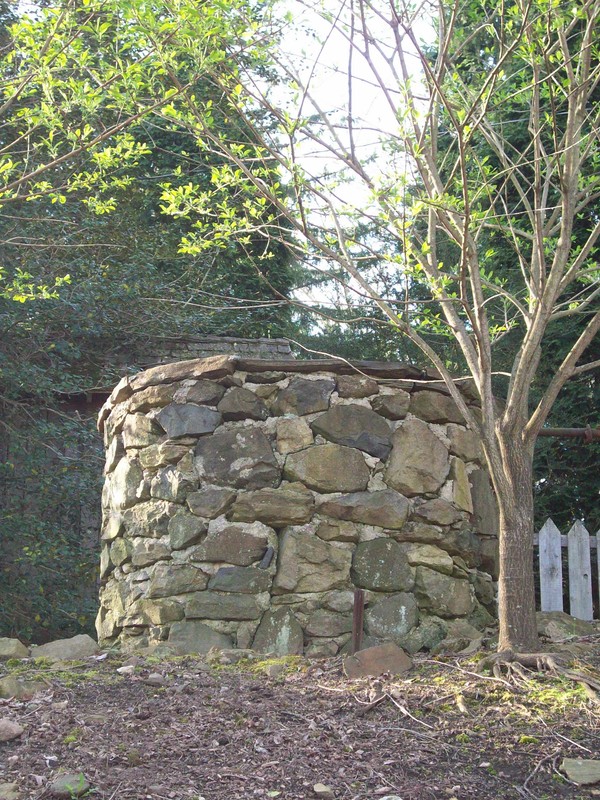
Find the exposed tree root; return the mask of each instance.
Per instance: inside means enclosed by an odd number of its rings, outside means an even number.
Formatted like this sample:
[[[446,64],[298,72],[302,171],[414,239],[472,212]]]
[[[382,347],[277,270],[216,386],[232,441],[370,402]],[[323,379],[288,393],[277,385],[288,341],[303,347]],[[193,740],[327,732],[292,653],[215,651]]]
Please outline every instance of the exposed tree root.
[[[565,655],[561,653],[516,653],[512,651],[503,651],[487,657],[481,661],[478,667],[478,671],[489,669],[497,679],[509,679],[516,685],[521,685],[530,680],[533,673],[540,673],[552,676],[561,676],[584,686],[591,699],[599,700],[595,693],[600,691],[600,675],[593,675],[568,669],[565,665],[566,661]]]

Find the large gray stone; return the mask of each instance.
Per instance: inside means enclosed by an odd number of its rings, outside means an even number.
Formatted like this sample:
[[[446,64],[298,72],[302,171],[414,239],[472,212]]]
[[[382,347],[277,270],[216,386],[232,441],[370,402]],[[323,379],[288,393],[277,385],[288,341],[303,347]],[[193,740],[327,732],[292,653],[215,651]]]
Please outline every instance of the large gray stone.
[[[402,528],[406,521],[410,508],[410,502],[400,494],[392,490],[353,493],[333,499],[327,500],[319,505],[319,513],[336,518],[374,526],[398,530]]]
[[[112,438],[122,430],[125,418],[128,412],[128,405],[124,403],[121,403],[110,410],[110,412],[104,423],[104,434],[105,444],[108,444]]]
[[[194,561],[221,562],[239,566],[248,566],[262,558],[269,544],[269,534],[273,534],[271,529],[258,522],[246,524],[227,523],[219,520],[215,523],[210,524],[208,533],[204,541],[197,549],[192,557]]]
[[[206,533],[208,529],[208,524],[194,515],[182,509],[170,519],[168,529],[169,534],[170,546],[173,550],[179,550],[187,548],[199,542]]]
[[[172,403],[162,409],[156,416],[157,421],[170,438],[176,439],[185,436],[194,436],[212,433],[221,422],[221,414],[213,409],[206,406],[201,406],[191,403],[182,404],[178,403]]]
[[[326,439],[335,443],[359,449],[381,459],[386,459],[391,449],[391,430],[388,423],[379,415],[367,408],[357,405],[336,405],[310,423],[312,430]]]
[[[57,640],[32,648],[31,654],[32,658],[45,658],[53,662],[61,660],[76,660],[96,655],[101,651],[98,645],[89,635],[81,634],[70,638]]]
[[[139,613],[143,620],[143,624],[162,625],[183,619],[184,615],[184,608],[182,604],[174,600],[165,599],[163,600],[141,600],[134,604],[133,613]]]
[[[266,611],[257,630],[251,647],[258,652],[269,653],[279,656],[302,654],[303,650],[303,631],[293,612],[289,609],[283,608]]]
[[[122,433],[123,441],[125,449],[134,448],[144,448],[154,444],[158,441],[162,433],[160,429],[152,419],[142,414],[128,414],[125,418]]]
[[[257,619],[261,616],[262,612],[253,595],[239,593],[231,594],[209,591],[204,591],[191,595],[186,605],[186,619],[194,618],[218,620],[248,620]]]
[[[437,492],[444,482],[450,469],[448,451],[444,445],[425,423],[415,418],[409,418],[393,434],[393,448],[388,460],[384,478],[387,484],[398,491],[410,497],[416,495]]]
[[[325,637],[337,637],[349,632],[352,630],[352,615],[337,613],[324,609],[317,609],[309,618],[305,627],[305,632],[308,636]]]
[[[189,495],[186,500],[188,506],[191,512],[195,515],[210,519],[216,518],[228,510],[233,503],[236,497],[236,492],[230,489],[211,487],[203,488]]]
[[[254,392],[265,404],[269,408],[271,403],[278,391],[278,387],[274,385],[262,384],[264,385],[258,385],[255,387]]]
[[[122,628],[122,618],[119,619],[118,624],[114,614],[111,610],[100,605],[95,621],[95,626],[97,633],[99,642],[104,646],[112,641],[120,632]]]
[[[458,423],[463,422],[463,417],[453,399],[447,395],[433,391],[424,390],[414,392],[411,397],[410,412],[421,419],[430,422],[438,423],[449,422]]]
[[[255,594],[267,591],[270,589],[272,578],[271,574],[265,570],[252,567],[222,567],[217,572],[209,581],[208,588],[212,590],[226,592],[235,592],[247,594]]]
[[[481,541],[473,531],[469,529],[461,529],[463,530],[450,531],[438,545],[452,555],[462,557],[469,567],[476,567],[480,565],[481,559]]]
[[[130,384],[130,376],[126,375],[121,378],[111,393],[107,402],[103,408],[111,408],[117,404],[119,404],[131,397],[134,391]]]
[[[281,371],[265,371],[267,372],[253,373],[249,373],[246,378],[246,383],[257,384],[269,384],[276,383],[285,379],[287,375]]]
[[[128,591],[127,587],[123,582],[109,579],[108,583],[101,589],[101,599],[102,605],[110,609],[114,616],[117,622],[124,616],[125,610],[125,605],[128,601]]]
[[[116,435],[111,441],[106,451],[104,474],[106,475],[113,471],[116,466],[125,455],[125,450],[122,438],[120,435]]]
[[[463,517],[459,510],[449,502],[441,498],[434,498],[424,503],[414,507],[413,516],[426,522],[434,525],[447,526],[452,525],[460,521]]]
[[[219,649],[230,649],[233,645],[232,639],[228,636],[214,630],[207,625],[197,620],[187,620],[173,623],[170,628],[168,640],[168,644],[175,649],[179,655],[196,654],[204,654],[209,652],[213,647]]]
[[[160,598],[204,590],[208,584],[209,576],[199,568],[191,564],[158,563],[152,572],[147,593],[147,598]]]
[[[293,376],[287,388],[280,390],[273,405],[273,411],[274,415],[294,414],[300,416],[326,410],[329,405],[330,396],[335,387],[335,381],[329,378],[312,380]]]
[[[151,386],[133,394],[129,401],[129,410],[132,412],[146,412],[153,408],[162,407],[172,402],[174,393],[176,391],[178,384],[161,385]]]
[[[309,426],[305,420],[301,418],[282,418],[277,421],[277,449],[279,453],[284,454],[301,450],[312,444],[314,439],[313,434]]]
[[[187,496],[198,488],[198,481],[197,477],[189,472],[183,472],[176,466],[168,466],[158,470],[151,483],[150,493],[153,498],[178,503],[182,503],[186,501]]]
[[[495,612],[496,610],[495,604],[496,596],[493,581],[491,575],[481,572],[471,575],[469,579],[472,584],[478,601],[485,607]]]
[[[312,533],[292,528],[284,529],[281,539],[277,571],[273,585],[273,593],[278,594],[289,592],[305,593],[310,592],[322,592],[347,586],[349,582],[351,559],[351,551],[323,541]]]
[[[446,622],[440,618],[435,616],[428,616],[421,614],[418,627],[412,629],[403,639],[402,645],[411,655],[421,650],[431,650],[444,640],[447,634],[448,626]]]
[[[445,532],[439,527],[418,522],[409,522],[399,531],[390,532],[390,535],[399,542],[439,543],[445,535]]]
[[[452,501],[455,506],[469,514],[473,513],[473,507],[469,481],[465,463],[457,457],[450,456],[451,467],[449,475],[451,481]]]
[[[316,530],[316,535],[325,541],[351,542],[355,543],[359,541],[360,535],[359,528],[351,522],[335,520],[322,520],[319,524]]]
[[[18,659],[29,658],[29,649],[17,639],[4,637],[0,637],[0,661],[2,660],[14,658]]]
[[[255,428],[246,428],[236,431],[228,431],[201,439],[196,448],[195,466],[199,474],[210,482],[232,486],[239,488],[255,489],[278,486],[281,480],[280,470],[269,442],[263,432]]]
[[[138,493],[143,481],[143,472],[137,459],[130,461],[126,456],[119,461],[114,471],[106,479],[104,496],[106,505],[114,509],[124,509],[133,506],[138,500]]]
[[[193,403],[202,406],[216,406],[223,396],[226,390],[224,386],[209,380],[203,379],[198,380],[187,380],[178,385],[176,390],[173,396],[173,400],[178,403]]]
[[[370,472],[360,452],[352,448],[345,447],[335,444],[324,444],[294,453],[289,454],[286,458],[284,469],[284,477],[292,481],[300,481],[310,488],[324,493],[360,491],[366,489],[370,476]]]
[[[180,509],[180,505],[161,500],[149,500],[124,511],[121,518],[129,538],[144,536],[159,538],[167,534],[169,521],[174,514]]]
[[[302,483],[287,484],[277,489],[262,489],[257,491],[240,494],[227,515],[230,520],[241,522],[251,522],[258,520],[272,527],[281,527],[289,525],[299,525],[310,521],[314,512],[314,499],[312,493],[307,490]]]
[[[413,589],[415,581],[415,570],[410,566],[407,556],[407,547],[389,539],[382,538],[360,543],[357,547],[352,561],[352,581],[358,587],[385,592],[407,592]]]
[[[465,616],[473,610],[474,600],[472,591],[468,581],[454,578],[423,566],[419,566],[416,570],[416,578],[415,591],[420,607],[430,611],[434,614],[443,618]]]
[[[410,394],[402,390],[396,390],[395,394],[382,394],[372,400],[371,403],[372,408],[380,415],[388,419],[395,420],[404,419],[407,415],[410,404]]]
[[[223,419],[227,421],[244,420],[244,419],[263,420],[267,419],[269,412],[263,401],[254,393],[248,389],[237,387],[232,387],[225,395],[218,405],[218,410],[222,415]]]
[[[469,614],[466,619],[473,627],[480,631],[482,631],[489,627],[496,627],[497,621],[496,606],[493,607],[493,613],[489,613],[491,612],[475,598],[472,611]]]
[[[362,398],[374,395],[379,392],[379,386],[377,382],[365,375],[350,375],[348,376],[340,376],[337,380],[337,390],[340,398]]]
[[[448,575],[453,575],[454,563],[450,555],[446,552],[438,547],[428,544],[411,544],[407,551],[407,557],[411,566],[425,566]]]
[[[409,522],[399,531],[392,532],[395,539],[401,542],[416,542],[426,544],[433,544],[454,556],[461,556],[471,568],[479,566],[481,559],[481,543],[478,537],[469,528],[446,530],[435,526],[417,522]]]
[[[483,455],[480,441],[478,436],[471,430],[458,424],[450,423],[447,427],[447,435],[450,441],[450,452],[467,462],[472,461],[483,461]]]
[[[110,558],[110,547],[104,544],[101,548],[100,561],[100,581],[104,580],[113,570],[115,565],[113,563]]]
[[[418,624],[419,614],[416,600],[413,594],[400,592],[379,601],[365,610],[365,630],[367,634],[382,640],[390,640],[402,646],[404,637]]]
[[[109,550],[110,560],[114,566],[121,566],[130,559],[132,546],[130,539],[116,538],[111,544]]]
[[[147,566],[161,560],[170,559],[171,555],[170,547],[164,542],[146,537],[132,540],[131,545],[131,560],[134,567],[142,567]]]
[[[141,450],[138,455],[140,463],[144,469],[152,469],[177,462],[187,454],[190,450],[189,446],[170,443],[160,443],[152,445]]]
[[[227,355],[220,355],[199,359],[163,364],[146,370],[129,379],[129,387],[132,391],[136,392],[149,386],[165,383],[171,383],[183,379],[202,378],[206,379],[211,378],[218,379],[232,374],[235,370],[236,363],[235,358]]]

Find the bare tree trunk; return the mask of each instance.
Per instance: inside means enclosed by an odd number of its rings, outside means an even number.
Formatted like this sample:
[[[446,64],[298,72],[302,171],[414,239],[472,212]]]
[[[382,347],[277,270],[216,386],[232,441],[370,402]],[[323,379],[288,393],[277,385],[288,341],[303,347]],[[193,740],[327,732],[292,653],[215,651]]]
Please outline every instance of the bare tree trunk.
[[[500,561],[498,597],[500,627],[498,648],[500,652],[508,650],[515,652],[533,652],[539,649],[535,611],[535,599],[533,557],[533,493],[532,472],[533,448],[529,448],[518,435],[506,437],[502,445],[503,477],[495,483],[500,516],[499,525],[499,557]]]

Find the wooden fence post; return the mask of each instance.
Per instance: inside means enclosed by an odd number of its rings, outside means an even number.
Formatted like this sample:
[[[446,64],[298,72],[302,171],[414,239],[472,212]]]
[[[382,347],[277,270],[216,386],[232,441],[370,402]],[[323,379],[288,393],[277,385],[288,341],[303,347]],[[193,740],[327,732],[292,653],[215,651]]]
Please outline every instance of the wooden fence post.
[[[552,520],[548,519],[539,532],[539,559],[540,581],[541,609],[545,611],[563,611],[562,562],[561,533]]]
[[[552,520],[548,519],[538,534],[534,536],[534,541],[539,547],[540,602],[542,611],[563,611],[562,558],[563,548],[567,548],[568,568],[569,612],[571,616],[584,620],[593,621],[594,601],[592,583],[591,550],[597,550],[598,581],[600,587],[600,530],[594,536],[590,535],[581,520],[576,521],[567,535],[562,535]]]
[[[582,522],[578,520],[574,524],[568,534],[569,585],[570,607],[570,615],[583,620],[593,620],[593,610],[591,574],[590,536]]]

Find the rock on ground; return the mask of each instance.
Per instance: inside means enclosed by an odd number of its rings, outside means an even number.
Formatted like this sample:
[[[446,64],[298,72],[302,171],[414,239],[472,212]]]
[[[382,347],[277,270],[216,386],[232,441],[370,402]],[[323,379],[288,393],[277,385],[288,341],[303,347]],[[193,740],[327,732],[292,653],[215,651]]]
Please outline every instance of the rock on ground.
[[[561,770],[564,771],[569,779],[579,785],[588,785],[595,784],[600,782],[600,760],[584,759],[564,758],[561,764]]]
[[[561,611],[553,611],[551,612],[538,612],[536,616],[537,620],[537,626],[539,634],[546,637],[552,641],[559,641],[574,637],[587,636],[594,635],[599,633],[599,629],[596,624],[575,618]]]
[[[7,742],[12,740],[21,736],[25,729],[19,724],[7,718],[0,718],[0,742]]]
[[[17,784],[13,782],[8,783],[0,783],[0,800],[19,800],[20,796],[21,796]]]
[[[17,639],[11,638],[0,637],[0,660],[15,658],[21,659],[29,656],[29,649]]]
[[[65,798],[68,800],[75,797],[79,797],[87,792],[91,787],[82,772],[76,774],[65,774],[57,776],[50,784],[48,788],[50,795],[57,798]]]
[[[376,677],[384,673],[399,674],[406,672],[412,668],[413,662],[405,652],[395,644],[389,642],[382,645],[365,649],[347,657],[344,661],[344,670],[348,678],[352,680],[357,678],[369,676]]]
[[[89,636],[85,634],[81,634],[71,638],[56,640],[34,648],[31,655],[35,658],[46,658],[51,661],[68,660],[73,660],[90,657],[99,653],[100,649],[97,643]]]

